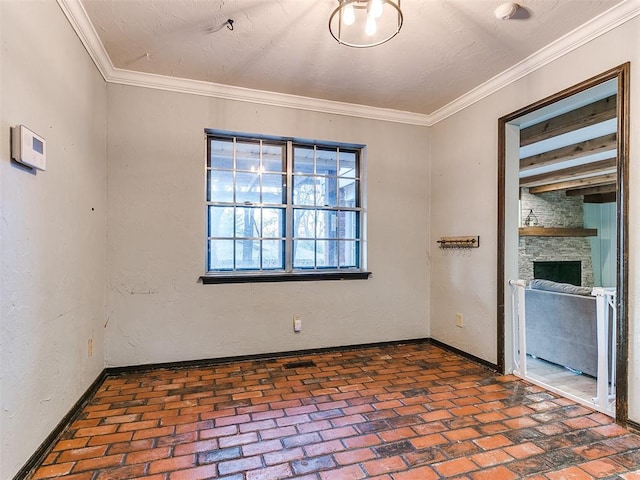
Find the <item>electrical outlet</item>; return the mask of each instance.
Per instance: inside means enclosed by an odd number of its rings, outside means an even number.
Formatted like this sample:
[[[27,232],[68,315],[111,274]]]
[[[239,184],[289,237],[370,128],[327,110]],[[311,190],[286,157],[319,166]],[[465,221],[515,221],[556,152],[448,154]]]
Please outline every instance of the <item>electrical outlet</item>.
[[[295,333],[301,332],[302,328],[302,321],[299,314],[294,314],[293,317],[293,329]]]
[[[87,345],[87,351],[88,357],[92,357],[93,355],[93,339],[91,336],[88,340]]]
[[[462,313],[456,313],[455,320],[456,318],[456,326],[462,328],[464,325],[464,317]]]

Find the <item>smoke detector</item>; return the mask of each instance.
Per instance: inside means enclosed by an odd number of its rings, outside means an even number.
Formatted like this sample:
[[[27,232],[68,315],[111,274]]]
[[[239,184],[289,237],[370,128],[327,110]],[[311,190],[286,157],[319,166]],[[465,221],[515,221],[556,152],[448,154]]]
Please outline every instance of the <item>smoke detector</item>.
[[[495,15],[497,19],[503,20],[507,20],[513,17],[520,7],[517,3],[504,3],[495,9]]]

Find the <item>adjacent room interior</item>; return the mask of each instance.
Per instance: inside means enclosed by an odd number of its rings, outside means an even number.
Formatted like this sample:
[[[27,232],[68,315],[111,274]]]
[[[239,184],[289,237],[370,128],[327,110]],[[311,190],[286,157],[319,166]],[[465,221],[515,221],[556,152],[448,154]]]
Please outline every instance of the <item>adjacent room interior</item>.
[[[529,286],[524,295],[526,365],[519,368],[525,377],[593,406],[598,394],[599,361],[605,363],[607,378],[603,380],[608,386],[615,385],[615,301],[617,289],[617,242],[618,228],[616,219],[618,138],[617,103],[618,79],[614,78],[587,85],[578,92],[527,113],[515,120],[520,129],[519,174],[519,213],[518,278]],[[610,294],[605,311],[606,318],[599,319],[595,286]],[[611,387],[606,400],[596,406],[601,411],[615,416],[615,388]],[[607,355],[599,356],[599,342],[606,344]],[[597,327],[599,321],[606,325],[601,334]],[[599,333],[606,337],[598,340]]]
[[[412,474],[495,478],[481,475],[575,472],[629,475],[638,469],[640,441],[625,428],[640,428],[640,315],[634,305],[640,291],[636,251],[640,251],[637,153],[640,137],[635,112],[640,112],[640,4],[639,0],[523,1],[512,11],[499,2],[385,0],[385,12],[395,15],[390,23],[379,22],[380,45],[353,48],[331,22],[339,0],[122,2],[106,0],[0,0],[1,39],[0,220],[1,303],[0,348],[0,478],[23,478],[46,465],[39,478],[90,478],[89,458],[145,466],[124,478],[182,478],[132,451],[109,452],[103,437],[125,433],[123,443],[148,440],[96,412],[109,409],[175,439],[181,426],[113,407],[103,399],[138,387],[162,399],[164,417],[196,415],[192,432],[223,428],[184,443],[203,452],[152,441],[155,454],[187,457],[193,478],[271,478],[327,479],[339,467],[342,477],[405,480]],[[624,399],[607,416],[509,374],[517,368],[508,280],[541,278],[589,287],[615,287],[621,263],[628,278],[626,302],[616,307],[625,328],[616,338],[627,346],[615,379]],[[574,196],[572,188],[539,193],[551,172],[533,170],[508,186],[508,232],[499,229],[499,149],[520,152],[520,142],[500,144],[497,120],[621,65],[629,66],[628,173],[626,257],[616,259],[620,186],[611,181],[618,173],[608,154],[582,165],[559,166],[610,179]],[[284,394],[316,393],[267,410],[282,410],[282,419],[262,418],[257,410],[229,412],[216,403],[239,402],[227,408],[259,407],[260,386],[308,380],[303,389]],[[238,358],[232,366],[195,366],[187,382],[157,371],[145,380],[134,375],[153,366]],[[212,375],[238,391],[211,394],[210,417],[171,402],[191,402]],[[560,248],[529,229],[561,228],[579,232]],[[550,439],[577,432],[583,442],[561,459]],[[329,370],[343,382],[314,390],[312,378],[282,379],[294,375],[322,376]],[[283,429],[247,448],[237,442],[259,433],[239,429]],[[28,138],[36,159],[15,160],[17,139]],[[270,459],[272,446],[302,453],[304,458]],[[444,238],[475,242],[472,248],[441,248]],[[545,454],[544,470],[531,470],[527,457]],[[351,447],[368,456],[349,460],[335,455]],[[59,439],[72,411],[78,423]],[[223,451],[234,458],[205,458],[206,452]],[[594,443],[606,445],[604,456],[592,457]],[[593,99],[606,104],[614,89]],[[240,469],[230,463],[240,459],[253,458]],[[544,155],[545,150],[524,152],[522,158]],[[180,384],[179,401],[166,394]],[[380,444],[353,446],[364,437]],[[140,369],[130,377],[117,378],[129,368]]]

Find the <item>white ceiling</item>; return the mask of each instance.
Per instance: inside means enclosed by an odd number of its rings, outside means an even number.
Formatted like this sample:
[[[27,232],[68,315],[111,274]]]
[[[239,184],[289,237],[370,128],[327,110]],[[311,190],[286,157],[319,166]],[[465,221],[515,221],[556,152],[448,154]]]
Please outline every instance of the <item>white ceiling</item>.
[[[401,0],[405,23],[400,33],[387,44],[367,49],[356,49],[337,44],[328,31],[328,16],[337,5],[337,0],[80,0],[113,66],[120,69],[267,91],[429,115],[623,1],[617,0],[520,0],[523,9],[515,20],[497,20],[493,10],[503,2],[499,0]],[[229,18],[234,20],[233,32],[222,25]]]

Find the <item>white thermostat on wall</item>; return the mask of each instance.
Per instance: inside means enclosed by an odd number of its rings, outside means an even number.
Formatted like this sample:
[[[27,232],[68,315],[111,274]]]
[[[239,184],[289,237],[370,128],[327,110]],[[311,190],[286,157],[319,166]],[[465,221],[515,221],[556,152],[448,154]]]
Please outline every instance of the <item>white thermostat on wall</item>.
[[[30,130],[23,125],[12,127],[12,158],[16,161],[40,170],[46,170],[46,143],[45,139]]]

